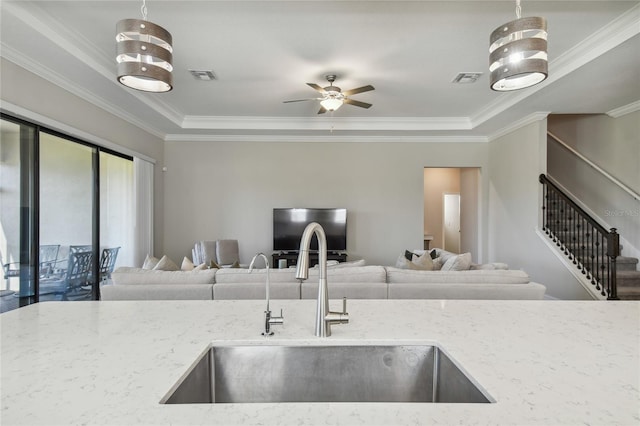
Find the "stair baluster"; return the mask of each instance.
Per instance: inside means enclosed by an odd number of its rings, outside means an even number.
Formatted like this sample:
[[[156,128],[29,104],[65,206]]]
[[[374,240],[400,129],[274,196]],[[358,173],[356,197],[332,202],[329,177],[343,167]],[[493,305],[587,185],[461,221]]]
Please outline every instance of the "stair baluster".
[[[619,236],[614,228],[608,231],[588,214],[542,173],[538,179],[543,186],[543,229],[548,236],[559,248],[578,268],[598,291],[609,300],[618,300],[616,284],[616,259],[620,254]]]

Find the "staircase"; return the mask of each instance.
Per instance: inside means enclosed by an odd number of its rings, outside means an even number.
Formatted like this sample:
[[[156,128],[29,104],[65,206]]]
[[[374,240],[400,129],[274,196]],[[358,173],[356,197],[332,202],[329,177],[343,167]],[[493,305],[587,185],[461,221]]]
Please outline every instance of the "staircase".
[[[638,260],[637,258],[623,257],[619,257],[617,261],[618,262],[617,277],[617,294],[620,300],[640,300],[640,271],[637,270]]]
[[[590,283],[597,296],[609,300],[640,300],[640,271],[638,271],[638,259],[619,255],[622,249],[616,229],[607,230],[587,213],[552,181],[546,175],[540,175],[539,181],[544,185],[543,210],[543,230],[548,237]]]

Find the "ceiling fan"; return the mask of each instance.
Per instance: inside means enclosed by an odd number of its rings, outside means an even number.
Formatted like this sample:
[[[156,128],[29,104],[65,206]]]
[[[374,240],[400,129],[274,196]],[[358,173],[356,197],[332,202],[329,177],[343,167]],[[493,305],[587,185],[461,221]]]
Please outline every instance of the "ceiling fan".
[[[375,90],[374,86],[368,85],[342,92],[341,87],[333,86],[333,84],[336,79],[336,75],[326,75],[326,78],[330,85],[324,88],[314,83],[308,83],[306,84],[315,90],[317,90],[323,97],[283,101],[285,103],[298,102],[314,100],[319,100],[321,105],[318,114],[322,114],[328,111],[334,111],[344,104],[348,104],[363,108],[368,108],[372,106],[372,104],[351,99],[349,96],[360,93]]]

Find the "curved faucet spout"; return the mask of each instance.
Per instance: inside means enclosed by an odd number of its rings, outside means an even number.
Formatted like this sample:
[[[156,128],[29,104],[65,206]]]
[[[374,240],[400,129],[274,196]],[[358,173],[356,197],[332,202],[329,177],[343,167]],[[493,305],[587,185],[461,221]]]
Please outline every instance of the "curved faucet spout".
[[[315,335],[319,337],[327,337],[331,335],[331,324],[341,324],[348,323],[348,315],[346,311],[346,299],[344,299],[343,312],[330,312],[329,307],[327,281],[327,250],[326,235],[321,225],[315,222],[311,222],[306,227],[301,238],[300,249],[297,263],[296,274],[297,279],[305,280],[308,278],[309,262],[309,249],[312,236],[315,234],[318,240],[319,258],[319,279],[317,303],[315,330]]]
[[[269,267],[269,261],[265,254],[261,252],[255,255],[252,259],[249,266],[249,273],[251,273],[254,267],[255,262],[259,256],[264,259],[266,270],[266,295],[267,307],[267,311],[269,311],[270,291]]]
[[[255,262],[258,257],[262,257],[264,259],[266,270],[266,299],[267,305],[265,313],[265,319],[264,330],[261,334],[265,336],[270,336],[274,334],[271,330],[271,325],[282,325],[284,322],[284,318],[282,314],[282,309],[279,317],[275,316],[272,316],[269,305],[270,303],[270,289],[269,266],[269,262],[267,257],[262,253],[257,253],[253,258],[249,266],[249,273],[251,273],[253,269]]]
[[[326,279],[327,261],[326,235],[321,225],[316,222],[311,222],[305,229],[301,238],[300,249],[296,270],[296,278],[304,280],[308,279],[309,261],[309,250],[311,239],[314,234],[317,236],[318,242],[320,279]]]

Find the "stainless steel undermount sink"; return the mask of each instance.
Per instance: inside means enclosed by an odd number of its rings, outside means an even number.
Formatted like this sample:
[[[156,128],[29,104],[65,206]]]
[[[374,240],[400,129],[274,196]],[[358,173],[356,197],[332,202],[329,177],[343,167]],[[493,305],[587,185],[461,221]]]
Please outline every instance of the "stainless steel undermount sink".
[[[389,402],[488,403],[494,401],[488,393],[480,388],[437,346],[425,345],[295,346],[258,345],[254,346],[213,346],[196,361],[182,378],[160,402],[169,404],[217,403],[320,402]]]

